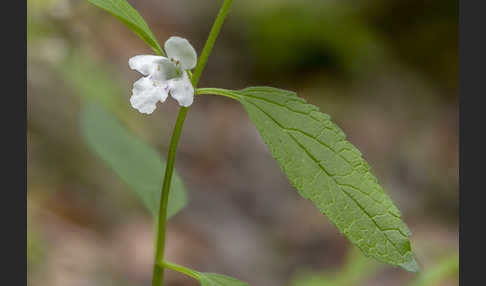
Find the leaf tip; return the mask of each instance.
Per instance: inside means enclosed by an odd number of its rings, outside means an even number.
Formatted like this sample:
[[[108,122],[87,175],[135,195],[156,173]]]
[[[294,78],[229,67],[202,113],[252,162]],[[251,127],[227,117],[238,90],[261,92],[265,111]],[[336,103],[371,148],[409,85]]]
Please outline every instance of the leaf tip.
[[[413,258],[409,261],[405,263],[399,265],[404,269],[407,270],[407,271],[416,273],[419,272],[419,267],[415,259],[412,257]]]

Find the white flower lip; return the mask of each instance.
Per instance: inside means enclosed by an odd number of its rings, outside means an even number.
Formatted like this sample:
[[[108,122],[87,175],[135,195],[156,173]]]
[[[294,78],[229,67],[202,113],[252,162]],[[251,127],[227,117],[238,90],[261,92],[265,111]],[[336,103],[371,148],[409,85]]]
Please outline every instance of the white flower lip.
[[[136,81],[133,85],[132,94],[130,101],[131,105],[140,112],[146,114],[150,114],[156,109],[156,105],[159,101],[164,102],[167,98],[169,94],[178,102],[180,106],[188,107],[193,103],[194,95],[194,89],[186,71],[195,67],[197,63],[197,55],[191,44],[184,38],[173,36],[166,41],[164,47],[168,57],[152,55],[138,55],[129,59],[128,63],[130,68],[139,72],[144,76]]]
[[[168,91],[161,86],[154,85],[154,83],[147,77],[142,77],[134,83],[130,100],[131,105],[135,108],[140,112],[146,114],[151,114],[156,108],[156,103],[159,101],[164,102],[168,96]]]
[[[179,105],[186,107],[190,106],[193,102],[193,100],[194,96],[187,96],[187,94],[194,94],[194,91],[193,86],[187,75],[187,73],[184,73],[182,78],[175,79],[169,82],[169,88],[171,91],[171,95],[174,99],[178,101]]]

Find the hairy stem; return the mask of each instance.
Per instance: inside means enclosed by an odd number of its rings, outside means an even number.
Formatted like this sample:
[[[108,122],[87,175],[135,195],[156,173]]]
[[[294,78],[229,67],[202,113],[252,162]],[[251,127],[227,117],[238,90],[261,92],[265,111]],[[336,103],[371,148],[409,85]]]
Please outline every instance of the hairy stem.
[[[176,152],[181,133],[186,116],[189,109],[188,107],[181,107],[177,119],[173,132],[169,148],[167,162],[162,189],[158,219],[158,225],[156,245],[155,260],[153,270],[152,286],[163,286],[164,268],[168,264],[164,264],[164,256],[166,232],[167,211],[167,207],[172,176],[174,168]],[[225,0],[216,18],[209,35],[191,79],[194,88],[196,89],[199,79],[206,64],[208,58],[211,52],[222,25],[231,5],[232,0]]]

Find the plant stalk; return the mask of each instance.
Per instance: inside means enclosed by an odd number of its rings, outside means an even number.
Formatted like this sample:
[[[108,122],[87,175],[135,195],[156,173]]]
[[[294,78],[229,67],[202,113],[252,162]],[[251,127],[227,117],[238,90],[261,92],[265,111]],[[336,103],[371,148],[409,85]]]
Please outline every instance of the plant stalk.
[[[176,152],[182,129],[189,108],[181,106],[174,129],[170,144],[166,168],[164,178],[161,197],[158,220],[158,229],[156,245],[155,264],[154,262],[152,286],[159,286],[163,285],[163,279],[164,273],[163,262],[165,246],[167,214],[167,207],[171,182],[175,161]]]
[[[188,107],[181,107],[177,119],[173,132],[170,143],[161,196],[158,219],[158,224],[156,244],[155,259],[153,270],[152,286],[162,286],[164,275],[164,256],[166,232],[167,212],[167,208],[170,188],[174,167],[177,148],[186,116],[189,109]],[[211,52],[222,25],[229,11],[233,0],[225,0],[222,5],[213,25],[200,57],[191,79],[194,88],[196,91],[197,84]]]
[[[200,56],[196,67],[193,74],[192,79],[193,86],[196,88],[203,70],[206,64],[210,54],[212,50],[217,37],[218,37],[221,27],[229,11],[230,7],[232,3],[232,0],[225,0],[222,5],[214,22],[202,52]]]

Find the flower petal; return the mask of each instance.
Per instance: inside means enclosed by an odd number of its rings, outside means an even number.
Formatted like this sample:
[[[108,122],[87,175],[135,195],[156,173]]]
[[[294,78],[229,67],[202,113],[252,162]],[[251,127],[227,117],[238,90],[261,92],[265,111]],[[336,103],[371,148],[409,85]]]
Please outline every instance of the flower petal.
[[[167,89],[160,85],[158,85],[147,77],[142,77],[134,83],[130,100],[131,105],[141,113],[150,114],[156,109],[156,104],[160,99],[161,103],[165,101],[168,95],[168,89]]]
[[[180,106],[188,107],[193,103],[194,93],[194,89],[191,82],[188,77],[186,73],[182,77],[173,79],[168,82],[168,84],[171,96],[176,100],[177,100]]]
[[[197,55],[195,50],[192,46],[186,39],[175,36],[171,36],[165,43],[164,47],[166,52],[169,59],[173,59],[179,62],[183,70],[188,70],[192,69],[196,66],[197,60]]]
[[[165,82],[170,79],[177,77],[179,77],[182,72],[180,69],[178,70],[174,63],[173,63],[169,60],[167,58],[163,58],[158,60],[155,62],[155,70],[150,74],[152,79],[159,82]]]
[[[145,76],[146,76],[154,72],[157,68],[157,62],[163,59],[167,59],[165,57],[152,55],[138,55],[129,59],[128,63],[130,68],[134,70],[136,70]]]

